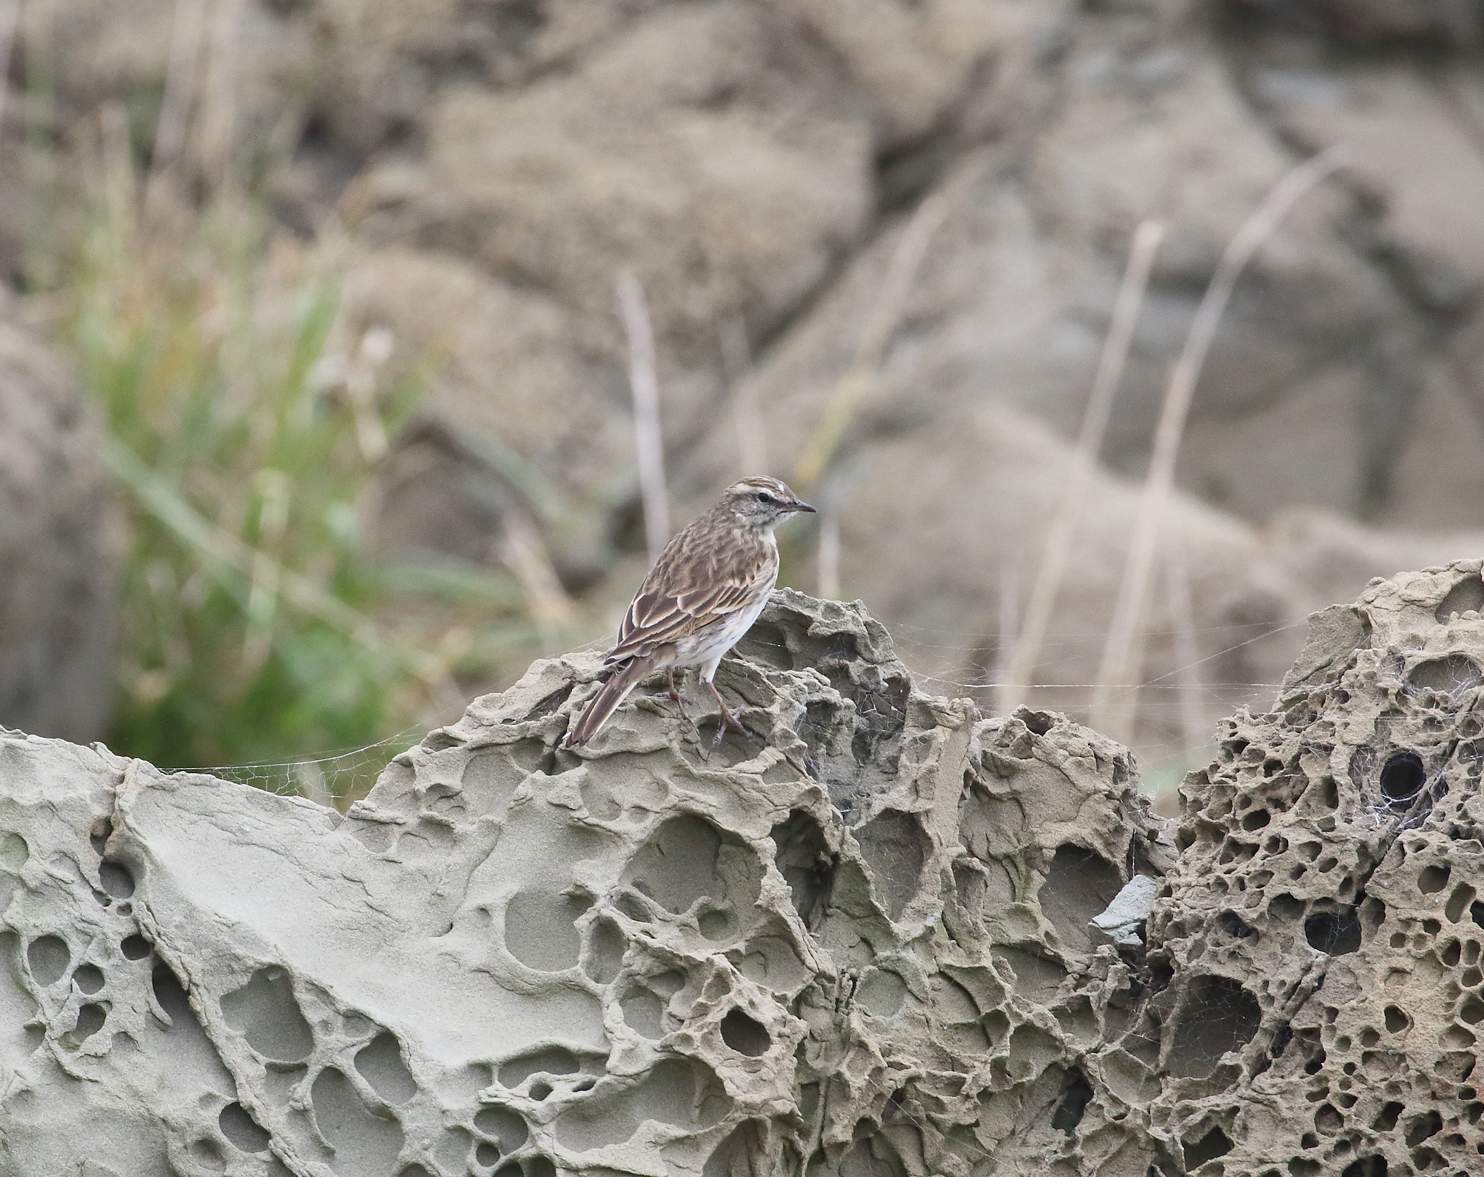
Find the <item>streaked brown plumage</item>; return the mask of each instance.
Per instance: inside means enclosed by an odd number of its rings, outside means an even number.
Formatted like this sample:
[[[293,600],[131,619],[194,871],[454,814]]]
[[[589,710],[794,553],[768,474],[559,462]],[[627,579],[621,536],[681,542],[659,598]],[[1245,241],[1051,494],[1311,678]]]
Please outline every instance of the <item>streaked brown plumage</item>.
[[[617,641],[604,663],[616,671],[588,704],[564,740],[568,746],[587,744],[637,684],[659,669],[670,671],[671,697],[679,701],[673,671],[699,666],[701,680],[712,692],[724,718],[716,739],[729,727],[742,730],[711,681],[722,656],[751,628],[776,582],[779,556],[772,529],[782,520],[798,512],[814,510],[777,479],[750,476],[729,487],[718,503],[671,540],[639,589],[619,629]]]

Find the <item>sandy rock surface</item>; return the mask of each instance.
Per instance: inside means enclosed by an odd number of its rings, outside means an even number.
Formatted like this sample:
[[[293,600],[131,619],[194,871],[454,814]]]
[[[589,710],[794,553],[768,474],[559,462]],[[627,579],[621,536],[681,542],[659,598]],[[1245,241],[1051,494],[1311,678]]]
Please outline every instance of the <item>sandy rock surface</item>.
[[[883,628],[858,609],[782,591],[717,678],[749,729],[710,748],[717,716],[695,701],[684,720],[661,691],[637,694],[584,750],[556,743],[598,682],[593,656],[548,661],[393,761],[369,796],[346,813],[19,732],[0,737],[0,1154],[9,1173],[541,1177],[569,1174],[966,1174],[1473,1173],[1483,1141],[1473,1075],[1481,913],[1474,700],[1484,685],[1484,585],[1477,560],[1376,583],[1357,604],[1319,613],[1274,712],[1230,719],[1216,762],[1187,779],[1177,824],[1152,816],[1126,750],[1054,714],[1026,709],[1000,720],[915,688]]]

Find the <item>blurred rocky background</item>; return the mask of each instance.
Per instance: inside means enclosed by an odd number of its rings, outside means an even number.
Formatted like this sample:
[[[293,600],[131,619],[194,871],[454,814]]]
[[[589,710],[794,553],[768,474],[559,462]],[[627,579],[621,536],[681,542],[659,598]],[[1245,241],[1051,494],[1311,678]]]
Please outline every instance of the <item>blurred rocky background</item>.
[[[533,656],[603,638],[646,566],[619,276],[637,277],[654,335],[670,505],[678,527],[738,474],[765,468],[821,504],[820,524],[785,537],[785,581],[869,604],[934,693],[972,695],[987,711],[1018,697],[1087,718],[1101,677],[1100,726],[1131,742],[1156,785],[1184,769],[1233,705],[1269,703],[1313,609],[1355,597],[1371,578],[1484,550],[1484,8],[1450,0],[687,0],[7,0],[0,10],[10,69],[0,125],[0,266],[12,289],[17,346],[0,345],[0,410],[29,422],[0,441],[0,490],[17,504],[0,526],[0,720],[181,764],[300,758],[453,717],[475,690],[511,681]],[[1103,659],[1169,371],[1224,248],[1276,184],[1303,160],[1339,145],[1339,168],[1299,199],[1242,273],[1197,385],[1129,659],[1111,679]],[[1044,641],[1006,686],[1136,227],[1152,218],[1165,229]],[[99,478],[111,468],[124,538],[109,546]],[[27,376],[45,338],[75,376]],[[289,785],[342,792],[301,763]]]

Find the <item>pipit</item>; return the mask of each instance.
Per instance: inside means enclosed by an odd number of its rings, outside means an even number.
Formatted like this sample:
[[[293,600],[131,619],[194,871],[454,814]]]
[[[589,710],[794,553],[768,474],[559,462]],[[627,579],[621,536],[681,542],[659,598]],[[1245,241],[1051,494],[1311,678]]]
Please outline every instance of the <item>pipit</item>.
[[[603,664],[615,670],[578,718],[565,740],[567,747],[585,744],[594,736],[635,686],[657,670],[668,671],[671,699],[680,707],[681,697],[675,683],[675,671],[699,666],[701,682],[709,688],[723,716],[713,744],[718,743],[727,728],[744,731],[715,688],[713,678],[722,657],[745,635],[760,614],[776,582],[780,562],[773,528],[792,514],[815,511],[779,480],[759,476],[746,478],[730,486],[716,505],[672,538],[639,589],[619,627],[617,642]]]

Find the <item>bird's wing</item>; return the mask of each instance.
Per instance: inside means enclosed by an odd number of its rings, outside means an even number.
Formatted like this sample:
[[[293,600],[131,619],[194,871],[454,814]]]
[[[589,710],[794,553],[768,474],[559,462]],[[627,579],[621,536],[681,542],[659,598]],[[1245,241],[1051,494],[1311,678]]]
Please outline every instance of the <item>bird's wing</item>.
[[[752,537],[737,537],[729,544],[716,544],[713,537],[693,537],[682,533],[661,556],[632,602],[619,629],[617,643],[605,660],[610,664],[654,650],[657,646],[681,640],[755,601],[761,581],[776,574],[777,553],[772,545]]]

